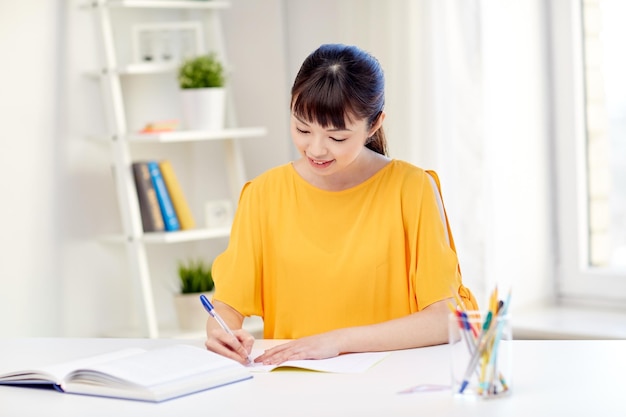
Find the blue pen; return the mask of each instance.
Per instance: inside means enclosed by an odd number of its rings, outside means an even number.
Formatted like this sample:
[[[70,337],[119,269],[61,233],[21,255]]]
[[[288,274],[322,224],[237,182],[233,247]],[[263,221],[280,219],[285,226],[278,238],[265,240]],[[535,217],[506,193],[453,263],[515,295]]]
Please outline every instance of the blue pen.
[[[200,294],[200,300],[202,304],[207,311],[218,323],[223,330],[236,338],[236,337],[232,331],[217,312],[216,312],[212,303],[208,300],[204,294]],[[251,358],[248,355],[248,363],[252,362]]]
[[[487,346],[487,342],[491,339],[492,334],[496,327],[494,326],[490,328],[490,326],[492,319],[492,313],[490,310],[487,314],[485,321],[482,328],[482,332],[476,344],[476,348],[471,358],[459,390],[459,393],[463,393],[469,383],[469,380],[476,367],[481,356]]]
[[[468,351],[473,354],[475,346],[474,342],[472,338],[472,328],[467,315],[466,312],[459,312],[461,321],[465,332],[461,333],[466,344]]]

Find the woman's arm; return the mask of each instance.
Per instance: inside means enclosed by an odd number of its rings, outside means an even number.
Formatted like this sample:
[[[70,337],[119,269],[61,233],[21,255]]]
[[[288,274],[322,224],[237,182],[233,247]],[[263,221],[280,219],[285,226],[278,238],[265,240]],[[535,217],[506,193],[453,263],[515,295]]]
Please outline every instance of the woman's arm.
[[[235,336],[234,337],[223,330],[215,319],[209,316],[207,320],[206,327],[207,339],[205,343],[206,348],[211,351],[245,364],[248,362],[248,357],[254,343],[254,337],[242,328],[244,316],[229,305],[218,300],[213,300],[212,304],[215,310],[221,317],[231,330]]]
[[[416,313],[400,318],[377,324],[339,329],[317,335],[301,338],[269,349],[254,361],[266,364],[279,364],[287,360],[310,359],[322,359],[336,356],[342,353],[395,350],[442,344],[448,342],[448,319],[449,309],[446,304],[452,299],[447,299],[435,303]]]

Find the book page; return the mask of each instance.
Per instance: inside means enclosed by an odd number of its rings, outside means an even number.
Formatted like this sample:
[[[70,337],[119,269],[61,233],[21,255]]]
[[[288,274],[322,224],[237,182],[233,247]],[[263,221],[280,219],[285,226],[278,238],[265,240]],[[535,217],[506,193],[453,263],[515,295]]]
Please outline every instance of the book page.
[[[186,345],[175,345],[146,351],[141,354],[125,357],[91,366],[72,372],[65,380],[61,387],[66,393],[83,394],[158,402],[231,383],[252,378],[249,369],[237,362],[202,348]]]
[[[24,370],[20,370],[5,374],[0,376],[0,381],[8,382],[33,383],[48,383],[60,384],[66,375],[77,369],[83,368],[145,352],[145,349],[133,348],[130,348],[94,356],[87,357],[65,362],[45,366],[38,369]]]
[[[255,363],[248,366],[252,372],[269,372],[277,368],[292,367],[321,372],[338,373],[363,373],[377,363],[389,355],[390,352],[366,352],[364,353],[355,353],[343,354],[332,358],[313,360],[295,360],[287,361],[279,365],[266,365]],[[262,354],[263,350],[253,350],[251,356],[253,360]]]
[[[74,382],[101,379],[93,376],[97,374],[104,376],[111,382],[128,383],[145,387],[154,386],[184,379],[191,376],[203,374],[210,375],[223,369],[236,368],[245,368],[240,364],[232,360],[200,348],[186,345],[176,345],[145,351],[137,355],[123,357],[93,365],[88,366],[70,375]]]

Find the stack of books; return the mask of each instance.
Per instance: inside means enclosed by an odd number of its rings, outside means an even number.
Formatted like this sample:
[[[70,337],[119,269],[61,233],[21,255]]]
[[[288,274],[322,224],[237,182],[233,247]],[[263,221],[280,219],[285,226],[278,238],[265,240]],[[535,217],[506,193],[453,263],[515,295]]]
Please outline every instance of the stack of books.
[[[141,161],[132,163],[132,167],[141,214],[143,232],[153,232],[186,230],[195,228],[195,221],[181,187],[178,181],[171,163],[167,160],[160,161]]]

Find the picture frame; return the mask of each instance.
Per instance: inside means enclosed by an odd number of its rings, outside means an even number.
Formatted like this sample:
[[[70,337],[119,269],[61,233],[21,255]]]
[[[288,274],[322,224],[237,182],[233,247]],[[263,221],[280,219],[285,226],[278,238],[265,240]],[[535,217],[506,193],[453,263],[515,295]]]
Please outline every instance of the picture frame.
[[[234,211],[232,201],[225,199],[213,200],[205,203],[205,219],[206,227],[210,229],[229,227],[231,226],[233,219]]]
[[[176,22],[140,23],[132,25],[132,59],[135,64],[156,63],[177,63],[191,57],[200,55],[205,52],[203,31],[201,22],[194,21]]]

